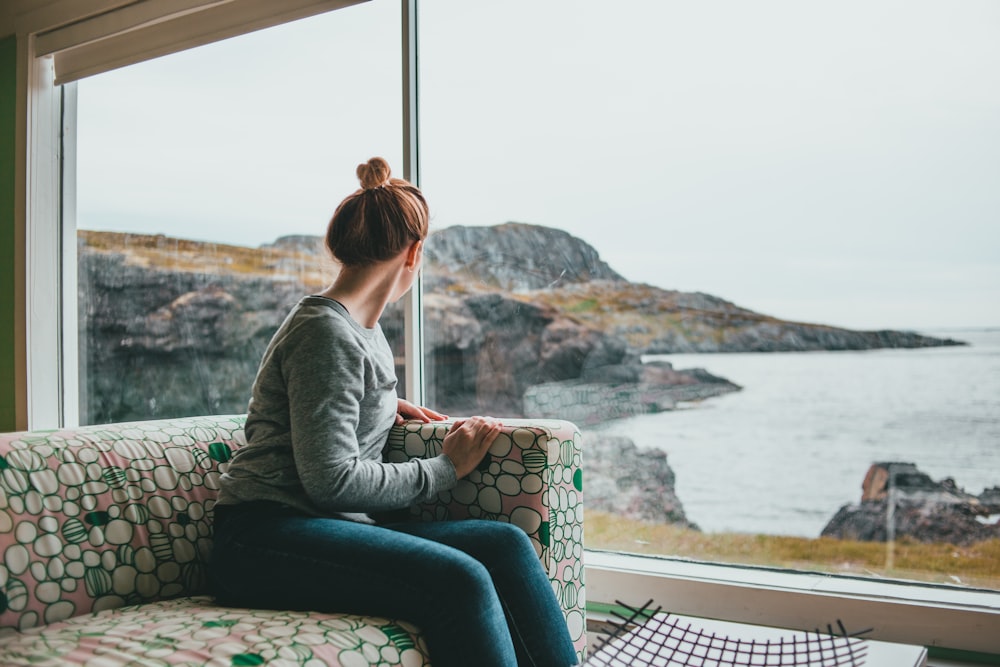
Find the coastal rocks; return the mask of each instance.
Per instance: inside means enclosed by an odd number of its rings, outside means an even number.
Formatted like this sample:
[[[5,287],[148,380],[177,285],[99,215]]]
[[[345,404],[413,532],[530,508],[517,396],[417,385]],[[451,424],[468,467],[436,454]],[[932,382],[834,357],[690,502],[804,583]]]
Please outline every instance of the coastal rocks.
[[[639,450],[633,442],[627,438],[594,431],[587,435],[585,446],[585,488],[587,509],[613,514],[627,519],[677,525],[695,530],[699,528],[687,519],[683,507],[674,490],[675,480],[674,473],[667,461],[667,454],[658,450]]]
[[[579,380],[545,383],[529,387],[524,394],[524,410],[526,414],[537,417],[568,419],[580,425],[592,425],[611,420],[644,414],[661,412],[675,409],[678,403],[701,400],[740,390],[740,386],[724,378],[714,376],[701,369],[674,371],[669,363],[660,362],[641,365],[622,365],[608,372],[612,380],[602,382]],[[635,377],[635,381],[621,381],[628,377]]]
[[[80,322],[85,328],[84,346],[87,384],[82,393],[89,422],[122,421],[157,416],[244,411],[256,369],[266,344],[294,302],[317,285],[270,272],[277,267],[304,263],[302,255],[320,252],[308,238],[284,238],[260,256],[264,270],[227,273],[219,269],[231,256],[231,249],[204,246],[199,254],[188,241],[183,249],[193,258],[181,266],[171,240],[89,232],[80,245]],[[583,325],[554,308],[492,293],[459,294],[433,293],[424,295],[425,345],[428,352],[427,381],[433,404],[449,414],[489,413],[513,417],[524,416],[523,393],[535,383],[579,378],[586,369],[612,375],[615,362],[624,361],[625,344]],[[402,359],[403,321],[399,307],[387,313],[382,323],[398,357]],[[622,372],[631,378],[637,374],[629,368]]]
[[[978,497],[959,488],[951,477],[937,483],[911,463],[883,462],[873,464],[865,476],[860,504],[843,506],[822,531],[822,536],[865,541],[884,541],[906,537],[922,542],[941,542],[962,545],[1000,537],[1000,488],[987,489]]]
[[[703,372],[641,362],[649,352],[813,349],[857,349],[866,346],[951,344],[892,331],[851,338],[852,332],[776,320],[707,294],[672,291],[628,282],[602,262],[596,249],[560,230],[512,223],[493,227],[449,227],[428,237],[423,291],[424,379],[429,403],[449,414],[486,413],[513,417],[582,414],[581,423],[670,408],[678,401],[695,400],[737,390],[737,386]],[[288,236],[260,248],[201,243],[167,236],[80,231],[79,272],[83,414],[86,421],[97,422],[243,411],[259,360],[271,336],[300,296],[321,290],[335,274],[320,237]],[[397,359],[397,375],[404,378],[404,320],[400,304],[393,304],[380,321]]]
[[[547,288],[562,284],[602,280],[625,281],[601,259],[596,249],[562,230],[534,225],[513,223],[488,227],[452,226],[434,233],[426,240],[425,255],[430,274],[456,276],[472,287],[517,291]]]
[[[585,326],[555,308],[496,293],[451,296],[438,293],[425,296],[425,345],[430,361],[426,376],[434,405],[448,414],[486,413],[515,417],[559,417],[587,425],[631,415],[672,409],[678,401],[701,399],[740,389],[736,385],[701,371],[675,371],[670,364],[658,362],[643,364],[639,358],[628,353],[626,342]],[[401,338],[402,318],[397,314],[381,322],[390,338]]]
[[[126,251],[109,252],[86,248],[79,256],[81,355],[86,383],[81,390],[82,409],[88,423],[105,423],[157,417],[245,412],[254,375],[266,344],[303,289],[303,283],[252,276],[228,275],[205,271],[150,269]]]
[[[904,331],[856,331],[824,325],[786,321],[746,309],[712,295],[663,289],[655,286],[624,281],[592,280],[585,283],[562,284],[530,293],[534,301],[554,305],[571,314],[582,323],[625,340],[633,353],[646,355],[692,353],[829,351],[949,346],[966,344],[952,339],[931,337]]]
[[[904,331],[857,331],[822,325],[783,321],[739,308],[719,299],[713,310],[679,308],[667,311],[675,313],[682,326],[665,327],[657,332],[656,336],[643,351],[648,354],[762,352],[849,351],[892,348],[913,348],[963,345],[960,341],[931,337]],[[664,304],[668,309],[676,306]]]
[[[436,399],[446,412],[459,414],[470,411],[479,413],[524,416],[522,397],[528,387],[547,378],[570,378],[579,376],[583,361],[602,335],[563,316],[556,310],[496,294],[482,294],[462,298],[429,298],[424,306],[429,324],[426,344],[435,368],[430,378]]]

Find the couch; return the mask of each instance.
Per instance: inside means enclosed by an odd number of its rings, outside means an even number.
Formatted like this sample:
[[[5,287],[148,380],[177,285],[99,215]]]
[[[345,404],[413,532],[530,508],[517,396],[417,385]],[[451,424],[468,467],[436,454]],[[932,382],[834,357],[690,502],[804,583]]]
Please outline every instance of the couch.
[[[159,420],[0,435],[0,665],[85,665],[89,667],[176,665],[425,666],[433,663],[417,626],[401,620],[344,614],[232,608],[216,605],[206,589],[206,566],[212,554],[212,516],[219,480],[235,450],[245,445],[242,415]],[[529,534],[549,575],[582,661],[586,641],[582,551],[582,491],[580,435],[572,423],[553,420],[509,421],[479,468],[451,491],[410,511],[424,520],[455,520],[478,517],[515,523]],[[437,454],[449,424],[408,422],[393,429],[384,455],[390,462]]]

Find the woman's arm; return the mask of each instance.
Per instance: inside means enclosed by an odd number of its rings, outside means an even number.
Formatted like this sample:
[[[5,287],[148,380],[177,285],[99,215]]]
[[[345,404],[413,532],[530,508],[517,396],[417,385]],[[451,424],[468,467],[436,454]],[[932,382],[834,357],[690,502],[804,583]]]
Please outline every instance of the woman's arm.
[[[393,361],[388,346],[375,348],[343,318],[331,313],[305,322],[294,339],[288,340],[281,360],[287,391],[295,465],[304,492],[314,504],[325,512],[370,512],[397,509],[421,502],[453,486],[457,479],[454,464],[445,456],[394,463],[383,462],[381,457],[386,437],[396,418],[398,408]]]

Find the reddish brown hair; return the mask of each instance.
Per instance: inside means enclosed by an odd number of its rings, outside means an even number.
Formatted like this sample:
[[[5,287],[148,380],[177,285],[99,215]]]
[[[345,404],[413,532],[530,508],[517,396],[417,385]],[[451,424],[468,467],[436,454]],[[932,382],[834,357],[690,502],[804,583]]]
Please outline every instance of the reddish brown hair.
[[[325,244],[336,259],[345,266],[362,266],[386,260],[396,256],[413,242],[424,240],[428,234],[429,208],[420,190],[405,180],[391,177],[390,167],[384,158],[373,157],[366,163],[357,166],[357,174],[362,187],[342,201],[336,210],[328,226]]]

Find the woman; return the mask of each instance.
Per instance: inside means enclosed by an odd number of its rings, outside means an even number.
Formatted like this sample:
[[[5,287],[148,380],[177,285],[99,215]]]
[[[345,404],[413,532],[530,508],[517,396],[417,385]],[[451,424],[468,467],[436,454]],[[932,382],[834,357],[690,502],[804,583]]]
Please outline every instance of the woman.
[[[381,456],[390,428],[406,419],[437,422],[446,416],[397,398],[393,356],[378,322],[386,305],[409,291],[419,268],[428,227],[428,207],[420,191],[404,180],[392,178],[385,159],[373,158],[356,169],[362,188],[341,202],[328,226],[325,244],[342,267],[332,285],[319,294],[304,297],[291,311],[266,349],[253,386],[246,425],[247,446],[237,452],[222,480],[215,518],[212,577],[219,601],[231,605],[344,612],[394,617],[419,625],[436,667],[525,665],[563,667],[577,663],[574,650],[546,575],[525,532],[506,523],[473,520],[453,522],[382,522],[378,515],[424,501],[449,488],[475,468],[501,430],[501,422],[486,416],[457,421],[444,440],[440,456],[401,463],[383,463]]]

